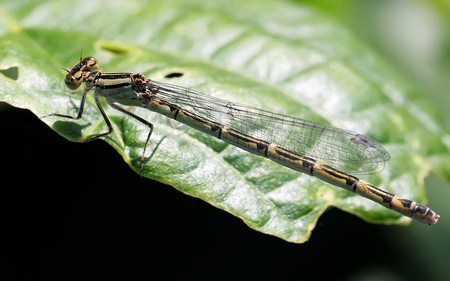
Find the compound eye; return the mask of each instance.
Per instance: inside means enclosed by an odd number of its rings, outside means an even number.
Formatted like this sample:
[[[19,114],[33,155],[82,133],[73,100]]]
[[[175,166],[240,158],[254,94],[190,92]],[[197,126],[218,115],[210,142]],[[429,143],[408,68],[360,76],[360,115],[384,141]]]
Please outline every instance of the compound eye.
[[[74,75],[70,74],[72,73],[67,73],[64,81],[67,87],[71,90],[75,90],[79,88],[83,81],[83,76],[81,75],[76,75],[81,73],[79,72]]]
[[[85,71],[93,71],[98,69],[98,62],[95,58],[91,57],[87,57],[82,60],[83,64],[85,67]]]

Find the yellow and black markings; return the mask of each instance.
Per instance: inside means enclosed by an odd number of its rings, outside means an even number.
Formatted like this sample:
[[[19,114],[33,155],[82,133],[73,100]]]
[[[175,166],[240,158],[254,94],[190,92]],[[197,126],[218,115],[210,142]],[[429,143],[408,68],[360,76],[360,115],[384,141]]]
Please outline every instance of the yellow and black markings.
[[[379,164],[389,159],[389,155],[381,145],[367,136],[301,119],[274,113],[248,106],[227,101],[209,96],[196,91],[178,86],[146,79],[141,73],[105,73],[97,71],[98,61],[92,57],[86,57],[66,72],[65,84],[72,90],[76,90],[82,83],[86,83],[77,117],[58,114],[51,114],[46,116],[58,116],[77,120],[82,116],[86,94],[93,88],[95,92],[95,101],[108,127],[109,131],[88,140],[89,141],[111,134],[113,128],[97,97],[103,96],[112,107],[136,119],[150,128],[142,157],[141,174],[143,170],[144,157],[154,126],[142,118],[117,105],[139,106],[171,118],[247,151],[264,157],[295,170],[318,178],[328,183],[358,194],[394,211],[423,223],[436,224],[440,216],[429,208],[414,201],[402,198],[375,187],[371,184],[338,169],[340,164],[359,164],[364,168],[350,168],[350,171],[371,172],[379,168]],[[333,156],[334,168],[320,161]],[[347,167],[341,169],[348,171]]]

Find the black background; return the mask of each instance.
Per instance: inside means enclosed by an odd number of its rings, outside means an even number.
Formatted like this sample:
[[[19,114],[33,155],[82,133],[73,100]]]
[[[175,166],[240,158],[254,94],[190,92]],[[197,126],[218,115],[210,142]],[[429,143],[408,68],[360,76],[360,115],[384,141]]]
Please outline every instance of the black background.
[[[335,208],[322,215],[309,241],[303,244],[294,244],[250,229],[241,220],[202,201],[183,194],[172,187],[140,177],[127,166],[113,148],[100,140],[85,144],[72,143],[59,136],[29,111],[17,109],[5,105],[0,112],[2,160],[1,177],[2,251],[5,280],[64,280],[107,279],[136,280],[162,279],[167,280],[191,279],[202,280],[256,279],[347,280],[374,271],[379,275],[385,272],[401,280],[416,280],[427,275],[428,268],[411,271],[412,264],[401,262],[402,254],[383,233],[391,227],[370,224]]]

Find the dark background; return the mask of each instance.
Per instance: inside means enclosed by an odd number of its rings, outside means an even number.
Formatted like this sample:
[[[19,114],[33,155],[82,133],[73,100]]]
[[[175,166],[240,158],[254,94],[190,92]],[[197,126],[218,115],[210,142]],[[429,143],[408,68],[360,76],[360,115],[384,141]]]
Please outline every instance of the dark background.
[[[3,104],[0,113],[2,160],[1,217],[3,235],[1,246],[5,280],[64,280],[107,279],[136,280],[165,279],[227,280],[231,279],[264,280],[270,279],[333,280],[361,280],[369,277],[373,280],[439,280],[439,265],[432,260],[446,258],[423,253],[421,249],[430,237],[426,232],[438,230],[439,224],[432,227],[416,223],[409,227],[372,225],[335,208],[322,215],[309,241],[303,244],[293,244],[278,238],[260,233],[249,228],[239,219],[200,200],[185,195],[171,187],[146,179],[142,179],[126,165],[118,154],[102,140],[84,144],[72,143],[59,136],[30,112]],[[423,237],[418,237],[414,229],[424,232]],[[430,262],[437,266],[430,267]]]

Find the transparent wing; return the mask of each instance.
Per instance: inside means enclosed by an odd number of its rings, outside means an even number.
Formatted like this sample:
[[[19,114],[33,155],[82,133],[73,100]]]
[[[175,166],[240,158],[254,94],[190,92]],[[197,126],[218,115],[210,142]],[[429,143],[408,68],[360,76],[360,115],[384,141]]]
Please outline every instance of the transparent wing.
[[[318,160],[330,166],[347,173],[371,173],[380,171],[384,168],[384,164],[390,157],[388,153],[380,144],[366,136],[353,132],[293,117],[275,113],[249,106],[220,99],[180,86],[150,80],[149,89],[161,99],[174,104],[185,110],[224,126],[228,126],[242,133],[277,145],[292,152]]]

